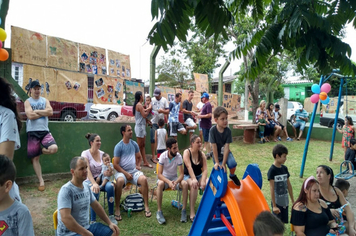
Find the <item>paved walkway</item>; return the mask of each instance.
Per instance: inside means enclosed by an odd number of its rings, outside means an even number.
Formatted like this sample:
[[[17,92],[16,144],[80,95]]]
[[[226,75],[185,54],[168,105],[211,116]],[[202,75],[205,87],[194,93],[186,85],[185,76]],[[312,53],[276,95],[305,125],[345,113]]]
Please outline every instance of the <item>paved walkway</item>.
[[[351,205],[353,211],[356,216],[356,177],[354,177],[348,180],[349,181],[351,186],[350,185],[349,193],[347,198]]]

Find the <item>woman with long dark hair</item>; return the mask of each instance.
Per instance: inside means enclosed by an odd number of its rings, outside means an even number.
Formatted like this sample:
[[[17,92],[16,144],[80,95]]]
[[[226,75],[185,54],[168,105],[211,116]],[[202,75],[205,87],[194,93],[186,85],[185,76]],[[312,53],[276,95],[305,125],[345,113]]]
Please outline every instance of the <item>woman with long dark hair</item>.
[[[15,96],[13,94],[13,89],[11,85],[5,79],[0,77],[0,154],[7,156],[12,161],[14,156],[14,151],[20,148],[20,139],[19,132],[22,128],[22,124],[19,117],[17,109],[16,100]],[[10,193],[11,198],[21,201],[19,193],[19,189],[16,183],[14,182],[12,187]]]
[[[145,109],[141,103],[145,100],[141,91],[137,91],[135,94],[135,101],[133,107],[133,113],[135,117],[135,132],[140,151],[144,162],[144,166],[146,166],[152,169],[152,165],[148,163],[145,153],[145,148],[146,126],[146,117],[148,116],[149,110]],[[136,160],[136,167],[139,171],[141,168],[141,159],[139,156]]]
[[[267,126],[265,127],[270,129],[270,135],[273,135],[273,139],[275,142],[280,141],[282,141],[277,139],[277,134],[278,136],[281,130],[281,126],[280,126],[275,122],[274,109],[274,105],[273,103],[269,103],[266,109],[267,113],[267,115],[269,123],[268,127]],[[274,135],[273,133],[274,130]]]
[[[184,180],[188,182],[188,187],[190,190],[189,198],[190,206],[190,220],[194,222],[195,214],[195,203],[197,198],[198,190],[204,191],[206,186],[207,176],[207,162],[204,153],[200,150],[202,146],[202,142],[199,136],[194,134],[190,140],[190,148],[186,149],[183,154],[184,168]]]

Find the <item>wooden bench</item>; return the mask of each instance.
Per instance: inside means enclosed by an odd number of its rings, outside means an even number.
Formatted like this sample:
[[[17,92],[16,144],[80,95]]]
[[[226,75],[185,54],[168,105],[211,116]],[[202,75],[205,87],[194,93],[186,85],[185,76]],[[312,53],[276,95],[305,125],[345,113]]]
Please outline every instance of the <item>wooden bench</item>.
[[[258,125],[256,124],[236,124],[238,125],[233,125],[233,129],[239,129],[244,130],[243,141],[245,143],[250,144],[254,144],[255,142],[256,132],[258,128]]]

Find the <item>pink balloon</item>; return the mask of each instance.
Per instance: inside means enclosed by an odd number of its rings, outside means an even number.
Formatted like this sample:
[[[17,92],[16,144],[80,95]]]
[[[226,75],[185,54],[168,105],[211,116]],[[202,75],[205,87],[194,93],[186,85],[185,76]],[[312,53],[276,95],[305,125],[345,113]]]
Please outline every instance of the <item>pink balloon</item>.
[[[329,83],[326,83],[322,85],[320,91],[323,92],[328,93],[331,89],[331,87]]]
[[[0,43],[0,48],[2,48],[3,44],[1,40]]]
[[[317,103],[319,100],[319,94],[313,94],[310,99],[312,103]]]

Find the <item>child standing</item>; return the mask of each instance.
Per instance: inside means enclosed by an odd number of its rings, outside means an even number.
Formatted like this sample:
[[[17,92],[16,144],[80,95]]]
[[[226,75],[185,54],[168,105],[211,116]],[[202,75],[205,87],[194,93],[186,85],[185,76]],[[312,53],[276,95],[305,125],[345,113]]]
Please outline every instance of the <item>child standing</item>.
[[[228,112],[224,107],[218,106],[214,111],[213,115],[216,125],[212,127],[209,132],[209,142],[211,143],[213,151],[213,157],[214,167],[216,171],[219,167],[224,169],[224,172],[226,172],[226,163],[230,171],[230,178],[234,183],[235,185],[240,186],[240,182],[238,178],[235,174],[237,164],[233,155],[230,151],[229,144],[232,143],[232,137],[230,128],[228,126]]]
[[[356,162],[355,158],[356,154],[355,155],[356,147],[356,139],[352,138],[351,140],[350,138],[349,146],[346,151],[345,156],[345,160],[350,161],[353,165],[355,167]],[[350,162],[348,168],[349,169],[349,173],[351,174],[353,173],[352,168]]]
[[[350,141],[353,137],[354,138],[355,133],[355,129],[353,125],[353,121],[351,117],[350,116],[346,116],[344,121],[345,123],[342,129],[337,129],[338,132],[343,134],[342,141],[342,146],[344,149],[344,155],[345,153],[344,159],[346,159],[346,152],[348,147],[350,147]]]
[[[33,224],[31,215],[28,208],[20,202],[11,198],[9,192],[15,180],[16,172],[15,166],[13,162],[7,157],[3,155],[0,155],[0,223],[1,221],[0,235],[25,235],[34,236]]]
[[[166,152],[166,142],[168,138],[167,132],[165,128],[164,127],[164,121],[163,119],[159,119],[158,123],[159,129],[158,128],[155,132],[155,140],[157,140],[156,145],[157,155],[158,160],[160,156],[165,150]]]
[[[293,192],[290,180],[289,179],[290,175],[288,169],[284,164],[287,158],[288,150],[285,146],[281,144],[277,144],[273,149],[272,153],[274,158],[274,162],[268,171],[267,175],[270,186],[271,197],[272,205],[272,212],[284,223],[288,223],[288,208],[289,202],[288,193],[291,199],[293,205],[294,203]]]
[[[98,185],[101,181],[100,190],[104,190],[107,183],[108,182],[113,180],[114,172],[115,170],[112,163],[111,164],[111,159],[109,155],[110,154],[104,153],[102,157],[102,169],[101,174],[97,177],[96,181]],[[104,174],[108,169],[111,174],[110,176],[105,176]]]
[[[264,118],[264,112],[260,112],[262,113],[259,115],[258,123],[259,127],[259,133],[260,139],[261,139],[259,143],[264,143],[266,142],[264,137],[264,133],[266,124],[266,120]]]

